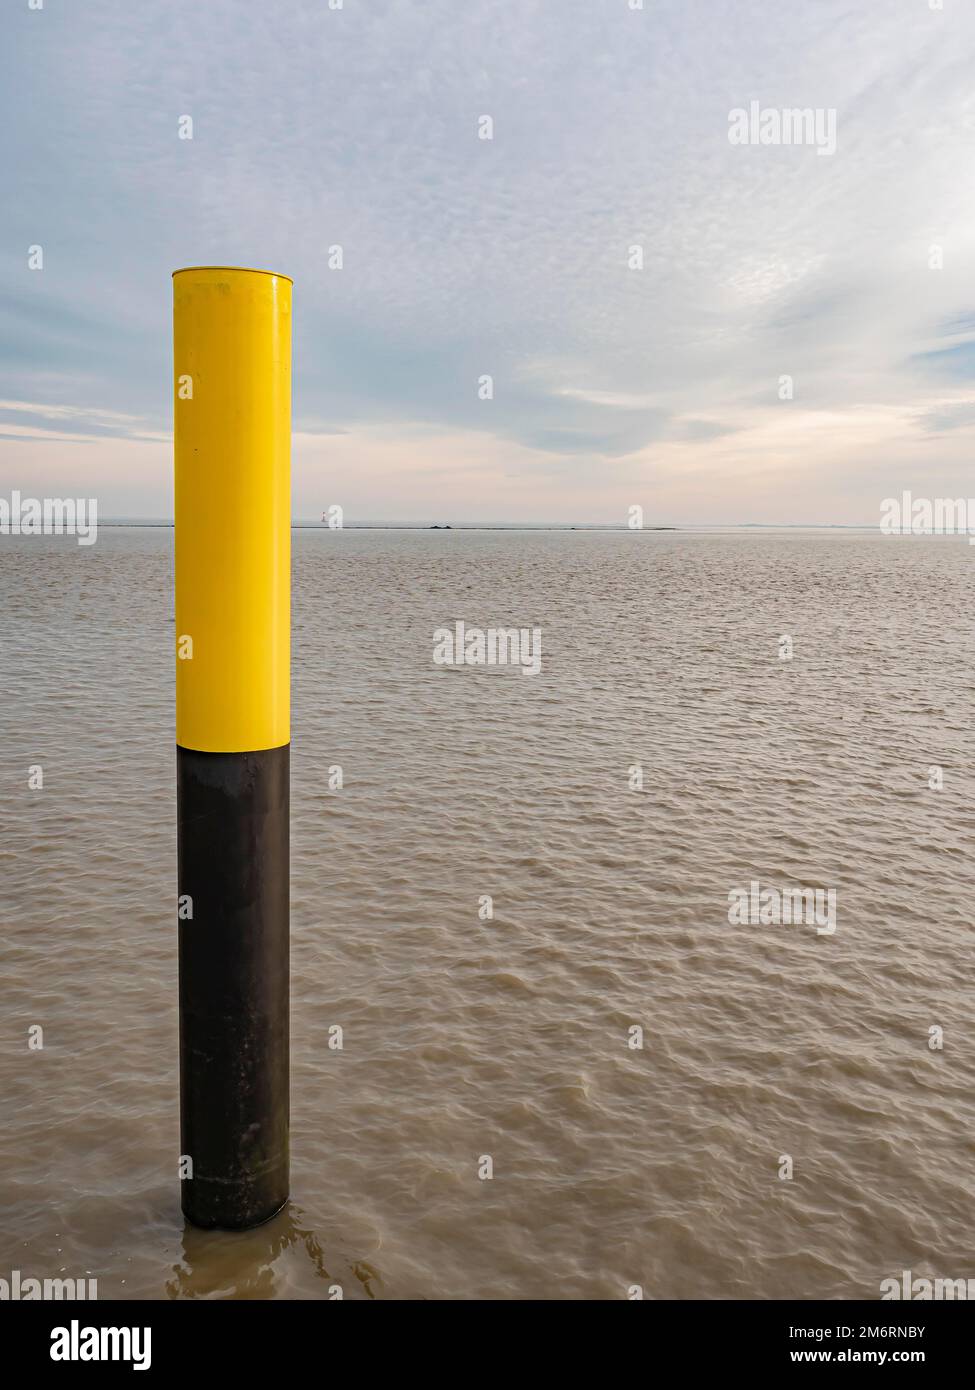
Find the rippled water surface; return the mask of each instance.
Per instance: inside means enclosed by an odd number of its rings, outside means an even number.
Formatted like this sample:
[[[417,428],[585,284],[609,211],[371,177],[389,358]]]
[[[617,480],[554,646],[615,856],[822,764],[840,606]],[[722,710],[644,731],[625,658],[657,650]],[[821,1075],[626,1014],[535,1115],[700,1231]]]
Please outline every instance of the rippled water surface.
[[[103,529],[90,549],[66,539],[0,538],[3,739],[0,753],[3,979],[0,1274],[96,1276],[100,1297],[329,1297],[510,1298],[624,1298],[635,1283],[650,1297],[878,1297],[880,1280],[901,1271],[972,1277],[974,711],[975,551],[961,540],[840,533],[294,532],[292,1207],[265,1228],[236,1237],[184,1229],[178,1202],[172,531]],[[461,618],[468,624],[541,627],[542,673],[434,665],[433,629]],[[751,883],[836,888],[838,929],[728,924],[728,892]],[[28,790],[28,767],[43,765],[44,789]],[[43,1026],[44,1050],[28,1050],[28,1028]],[[481,896],[493,897],[494,921],[479,920]],[[479,1180],[480,1156],[493,1157],[494,1178]],[[943,767],[944,789],[928,787],[931,765]],[[645,1030],[642,1051],[628,1046],[633,1024]],[[778,1178],[782,1155],[794,1160],[792,1181]]]

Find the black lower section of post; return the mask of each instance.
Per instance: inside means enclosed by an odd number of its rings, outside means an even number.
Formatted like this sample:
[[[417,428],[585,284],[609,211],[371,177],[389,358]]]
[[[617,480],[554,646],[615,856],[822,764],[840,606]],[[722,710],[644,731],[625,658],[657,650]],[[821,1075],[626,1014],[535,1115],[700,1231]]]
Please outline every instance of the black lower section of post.
[[[179,968],[181,1106],[181,1156],[192,1161],[191,1175],[181,1180],[183,1214],[198,1227],[242,1229],[261,1224],[285,1205],[289,1192],[289,746],[245,753],[209,753],[178,748]]]

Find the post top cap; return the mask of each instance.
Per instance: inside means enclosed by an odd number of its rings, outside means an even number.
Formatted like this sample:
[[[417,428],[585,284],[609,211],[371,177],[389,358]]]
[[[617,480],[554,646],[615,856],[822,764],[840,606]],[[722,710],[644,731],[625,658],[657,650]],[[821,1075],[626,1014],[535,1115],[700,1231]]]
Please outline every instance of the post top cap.
[[[199,265],[179,268],[171,273],[173,277],[185,273],[207,271],[259,275],[282,279],[291,284],[294,283],[292,277],[273,271],[248,267],[232,266]]]

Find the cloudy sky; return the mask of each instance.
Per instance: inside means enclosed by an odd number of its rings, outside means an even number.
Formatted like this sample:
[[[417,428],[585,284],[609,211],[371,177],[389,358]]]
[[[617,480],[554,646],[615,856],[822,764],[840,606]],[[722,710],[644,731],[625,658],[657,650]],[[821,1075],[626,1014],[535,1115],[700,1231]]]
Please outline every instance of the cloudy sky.
[[[881,499],[906,488],[923,495],[975,495],[975,81],[975,4],[959,0],[793,0],[642,0],[512,0],[286,0],[42,0],[10,1],[1,17],[8,172],[0,248],[3,303],[0,493],[98,496],[101,515],[171,516],[171,270],[185,264],[238,264],[281,270],[295,279],[294,515],[309,518],[340,502],[348,519],[620,521],[639,502],[649,522],[878,522]],[[836,109],[836,147],[730,144],[729,113],[755,101],[763,108]],[[478,378],[493,376],[494,400],[478,399]],[[179,139],[181,116],[193,116],[193,140]],[[343,247],[342,270],[327,267],[333,245]],[[43,269],[28,268],[32,246],[43,247]],[[478,138],[484,115],[493,118],[493,140]],[[780,399],[781,377],[792,377],[794,399]]]

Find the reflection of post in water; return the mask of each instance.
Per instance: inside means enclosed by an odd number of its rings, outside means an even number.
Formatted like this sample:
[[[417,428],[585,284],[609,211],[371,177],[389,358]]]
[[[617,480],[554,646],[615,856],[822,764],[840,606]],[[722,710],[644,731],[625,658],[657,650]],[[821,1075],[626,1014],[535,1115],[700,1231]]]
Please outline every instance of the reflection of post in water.
[[[322,1296],[338,1300],[349,1292],[348,1286],[330,1274],[325,1265],[325,1255],[319,1238],[304,1222],[304,1212],[294,1203],[290,1202],[278,1216],[259,1228],[239,1234],[204,1230],[186,1222],[183,1233],[183,1262],[175,1267],[173,1277],[165,1283],[166,1295],[171,1299],[191,1299],[221,1295],[226,1298],[257,1299],[276,1297],[274,1261],[292,1246],[301,1242],[314,1268],[316,1277],[330,1286]],[[376,1297],[369,1283],[379,1279],[378,1271],[364,1261],[357,1261],[348,1268],[368,1298]]]

